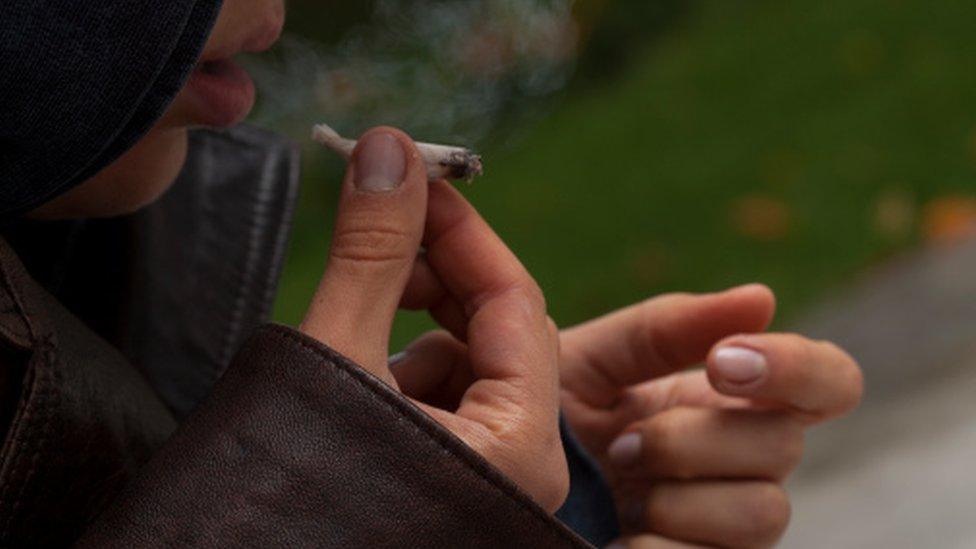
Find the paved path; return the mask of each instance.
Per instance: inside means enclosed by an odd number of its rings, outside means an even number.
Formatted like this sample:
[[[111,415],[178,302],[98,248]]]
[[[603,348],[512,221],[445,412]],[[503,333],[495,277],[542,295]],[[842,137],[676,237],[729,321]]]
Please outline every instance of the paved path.
[[[976,548],[976,239],[969,242],[925,250],[868,275],[850,292],[816,311],[796,327],[805,333],[839,342],[859,359],[865,371],[867,391],[863,407],[851,417],[810,434],[807,457],[793,484],[794,522],[782,546],[788,548]]]

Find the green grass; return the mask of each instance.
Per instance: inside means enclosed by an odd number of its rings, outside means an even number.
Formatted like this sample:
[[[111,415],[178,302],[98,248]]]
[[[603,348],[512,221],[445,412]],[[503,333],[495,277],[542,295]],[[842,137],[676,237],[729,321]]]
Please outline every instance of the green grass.
[[[538,122],[513,144],[487,151],[488,176],[464,191],[531,270],[546,291],[554,318],[564,326],[667,290],[707,291],[750,281],[764,281],[776,290],[786,319],[866,267],[919,241],[917,224],[902,234],[885,234],[874,229],[874,210],[879,197],[894,193],[915,206],[946,193],[976,194],[976,42],[973,37],[976,4],[965,1],[879,0],[827,0],[731,2],[718,0],[702,2],[679,26],[641,52],[617,80],[568,93],[550,115]],[[308,181],[277,310],[279,321],[298,322],[321,272],[335,191],[336,164],[316,154],[307,161]],[[729,208],[745,195],[760,195],[786,204],[788,227],[780,238],[759,239],[737,232]],[[398,348],[429,323],[420,315],[405,315],[398,324],[393,345]]]

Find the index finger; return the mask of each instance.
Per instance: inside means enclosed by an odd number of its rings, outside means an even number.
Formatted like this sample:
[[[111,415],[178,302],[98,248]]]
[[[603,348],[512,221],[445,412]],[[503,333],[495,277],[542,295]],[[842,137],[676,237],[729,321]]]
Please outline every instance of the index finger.
[[[461,305],[468,320],[467,335],[472,370],[478,380],[502,381],[504,386],[473,386],[469,394],[476,397],[463,401],[459,414],[471,413],[482,414],[476,410],[485,405],[497,412],[499,407],[509,409],[513,403],[524,408],[543,406],[543,412],[555,416],[559,405],[556,378],[556,351],[541,290],[515,256],[460,193],[446,182],[438,181],[430,185],[425,241],[427,260],[451,296]]]
[[[665,376],[704,360],[710,348],[724,337],[738,333],[750,333],[764,330],[771,320],[776,300],[767,287],[755,283],[716,293],[699,295],[670,294],[657,297],[567,330],[563,334],[563,348],[566,354],[580,359],[566,361],[562,373],[564,385],[596,406],[611,406],[617,403],[620,392],[644,381]]]

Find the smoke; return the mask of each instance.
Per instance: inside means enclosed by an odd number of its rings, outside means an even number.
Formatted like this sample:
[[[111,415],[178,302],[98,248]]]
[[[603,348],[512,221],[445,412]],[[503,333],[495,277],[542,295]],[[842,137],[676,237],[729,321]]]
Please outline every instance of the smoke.
[[[578,46],[578,31],[572,15],[572,0],[377,0],[370,22],[353,29],[334,46],[327,47],[309,38],[286,34],[272,56],[247,59],[261,98],[252,120],[305,139],[312,122],[323,121],[352,136],[372,125],[385,124],[400,126],[419,138],[476,145],[504,116],[527,110],[522,106],[542,103],[531,99],[545,97],[564,87],[573,70]]]

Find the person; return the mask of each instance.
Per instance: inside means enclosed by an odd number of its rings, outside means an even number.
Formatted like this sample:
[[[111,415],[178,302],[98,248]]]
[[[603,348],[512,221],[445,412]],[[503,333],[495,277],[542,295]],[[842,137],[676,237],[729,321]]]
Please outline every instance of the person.
[[[560,332],[547,315],[543,294],[524,267],[459,192],[444,181],[430,183],[410,136],[391,128],[376,128],[363,135],[342,184],[327,267],[300,329],[267,324],[297,185],[295,148],[268,132],[240,125],[254,102],[254,86],[232,59],[238,52],[267,50],[282,32],[284,0],[105,0],[95,3],[10,1],[0,4],[0,214],[5,222],[0,248],[2,447],[0,470],[0,545],[243,546],[577,547],[611,542],[629,547],[770,546],[790,519],[784,480],[801,457],[803,429],[854,409],[863,385],[856,363],[835,345],[788,334],[764,334],[775,309],[772,292],[756,284],[708,295],[665,295]],[[444,329],[423,336],[395,357],[387,357],[392,316],[399,307],[428,310]],[[683,371],[704,360],[706,369]]]

